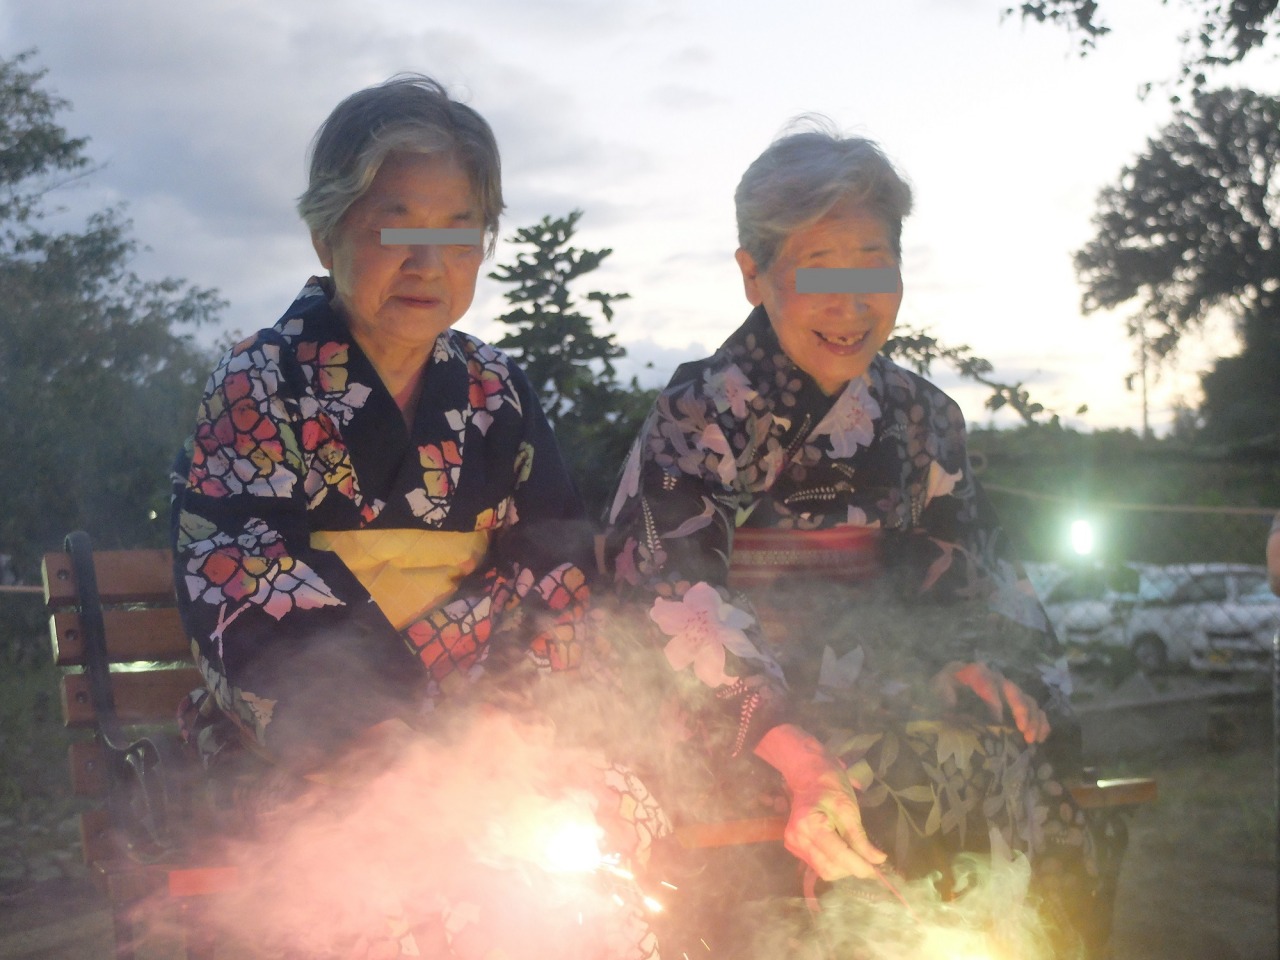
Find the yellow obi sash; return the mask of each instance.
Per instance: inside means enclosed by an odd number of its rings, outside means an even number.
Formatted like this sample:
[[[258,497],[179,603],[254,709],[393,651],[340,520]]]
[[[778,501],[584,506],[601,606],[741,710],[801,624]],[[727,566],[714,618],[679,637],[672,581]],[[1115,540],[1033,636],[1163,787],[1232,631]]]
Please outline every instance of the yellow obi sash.
[[[345,531],[314,531],[309,541],[313,548],[335,553],[368,591],[382,612],[396,629],[400,630],[453,593],[461,580],[475,569],[488,548],[490,534],[486,531],[461,532],[403,529],[364,529]]]

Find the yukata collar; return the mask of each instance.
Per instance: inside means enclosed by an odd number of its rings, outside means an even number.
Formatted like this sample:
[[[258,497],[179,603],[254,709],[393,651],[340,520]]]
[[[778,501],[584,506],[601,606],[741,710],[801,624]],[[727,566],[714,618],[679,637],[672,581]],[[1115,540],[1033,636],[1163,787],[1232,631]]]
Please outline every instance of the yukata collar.
[[[852,392],[855,400],[860,406],[868,406],[873,420],[878,418],[881,408],[878,401],[883,379],[881,367],[887,360],[877,353],[865,374],[851,382],[839,394],[827,395],[810,375],[794,363],[781,347],[766,310],[762,305],[754,308],[744,323],[722,343],[720,351],[735,358],[740,366],[751,367],[747,372],[750,378],[770,375],[774,371],[781,371],[801,384],[795,394],[800,409],[825,414],[845,393]],[[765,354],[759,361],[751,358],[757,349]]]
[[[348,325],[332,304],[335,288],[331,276],[313,276],[308,279],[280,323],[297,318],[306,319],[315,317],[334,329],[327,335],[340,335],[355,351],[360,349]],[[453,327],[449,327],[442,331],[433,348],[429,363],[438,363],[454,361],[466,364],[467,356],[461,345],[460,337],[454,335]]]

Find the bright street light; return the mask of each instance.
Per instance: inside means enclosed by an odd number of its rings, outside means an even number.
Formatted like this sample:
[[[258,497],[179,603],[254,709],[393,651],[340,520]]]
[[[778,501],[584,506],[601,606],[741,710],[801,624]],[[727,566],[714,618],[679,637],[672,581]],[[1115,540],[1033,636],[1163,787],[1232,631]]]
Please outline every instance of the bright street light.
[[[1086,556],[1092,553],[1095,544],[1092,524],[1087,520],[1079,519],[1072,522],[1070,530],[1070,537],[1072,549],[1080,556]]]

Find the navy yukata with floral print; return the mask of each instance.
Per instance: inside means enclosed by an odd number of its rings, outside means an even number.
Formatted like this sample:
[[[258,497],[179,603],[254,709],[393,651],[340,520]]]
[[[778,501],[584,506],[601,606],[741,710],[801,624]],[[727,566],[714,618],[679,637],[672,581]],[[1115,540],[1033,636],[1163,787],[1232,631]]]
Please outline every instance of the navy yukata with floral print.
[[[792,722],[816,736],[850,773],[870,839],[910,878],[948,867],[958,852],[1002,849],[1027,851],[1046,889],[1066,883],[1078,905],[1090,896],[1092,862],[1082,815],[1062,784],[1079,769],[1078,739],[1068,703],[1069,677],[1043,613],[970,468],[962,411],[942,390],[880,355],[863,375],[829,396],[783,352],[764,309],[759,306],[713,356],[681,367],[660,395],[627,460],[609,514],[605,553],[617,592],[630,610],[638,649],[660,650],[653,668],[669,689],[662,715],[689,755],[688,776],[675,791],[656,777],[650,785],[679,819],[734,819],[786,812],[782,780],[751,751],[772,726]],[[981,662],[997,668],[1037,700],[1054,726],[1049,742],[1032,746],[1008,724],[995,723],[982,703],[943,703],[931,681],[941,668],[955,662]],[[829,570],[805,565],[804,557],[835,558]],[[743,569],[746,553],[763,565]]]
[[[199,666],[219,706],[261,751],[292,766],[320,762],[325,752],[381,720],[422,711],[494,668],[499,659],[550,670],[572,668],[580,658],[590,540],[581,505],[534,392],[520,370],[500,351],[452,328],[436,340],[411,428],[331,304],[331,282],[313,278],[279,322],[231,348],[210,378],[191,444],[175,472],[174,541],[179,603]]]

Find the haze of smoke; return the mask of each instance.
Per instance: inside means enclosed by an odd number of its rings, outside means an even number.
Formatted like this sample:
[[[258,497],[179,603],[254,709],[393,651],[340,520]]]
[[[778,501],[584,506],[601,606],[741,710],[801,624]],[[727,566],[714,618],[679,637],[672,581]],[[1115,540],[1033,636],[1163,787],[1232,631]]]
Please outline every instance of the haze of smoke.
[[[958,857],[954,868],[960,890],[953,900],[942,900],[932,879],[893,883],[905,901],[905,905],[877,881],[837,881],[806,910],[796,900],[755,915],[748,957],[752,960],[839,958],[843,960],[1049,960],[1053,950],[1040,916],[1027,895],[1031,868],[1023,855],[1003,856],[997,853],[989,860],[972,856]]]
[[[363,956],[380,937],[412,931],[425,955],[432,955],[422,940],[449,942],[458,956],[505,944],[510,955],[573,957],[588,949],[587,937],[606,937],[608,923],[623,929],[633,919],[591,875],[556,875],[539,868],[546,836],[561,823],[595,824],[604,760],[598,753],[555,746],[549,728],[489,710],[454,724],[447,737],[429,738],[406,729],[378,748],[382,759],[367,756],[275,814],[263,840],[232,851],[243,878],[237,890],[216,906],[230,937],[249,945],[261,956]]]

